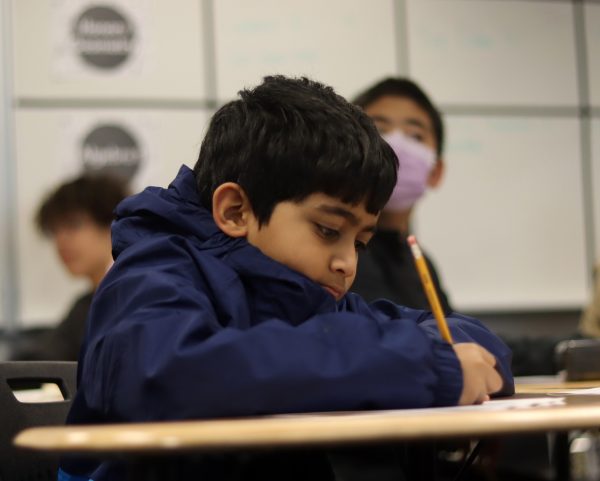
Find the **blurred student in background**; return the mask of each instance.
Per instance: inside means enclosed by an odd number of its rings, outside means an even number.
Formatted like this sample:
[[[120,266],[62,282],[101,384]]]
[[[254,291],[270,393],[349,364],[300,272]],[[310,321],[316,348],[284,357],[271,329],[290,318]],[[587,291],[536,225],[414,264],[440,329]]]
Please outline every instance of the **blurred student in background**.
[[[379,298],[386,298],[404,306],[420,309],[430,309],[406,239],[410,231],[410,220],[415,205],[428,189],[438,187],[442,180],[444,172],[443,152],[444,138],[444,128],[441,114],[421,88],[407,78],[387,78],[370,87],[354,99],[354,103],[362,108],[373,121],[384,138],[393,148],[399,160],[398,181],[391,197],[381,214],[378,224],[378,231],[372,239],[367,250],[361,254],[353,290],[369,301]],[[445,313],[452,310],[435,268],[426,256],[427,261]]]
[[[379,298],[387,298],[406,306],[419,309],[430,309],[416,269],[406,238],[410,230],[410,221],[415,206],[429,188],[438,188],[443,179],[445,167],[443,156],[444,138],[444,128],[442,116],[425,92],[415,83],[405,78],[387,78],[373,85],[355,98],[354,103],[361,107],[373,120],[382,135],[394,149],[399,160],[399,167],[397,184],[389,201],[382,211],[378,224],[378,230],[369,244],[368,249],[359,256],[359,263],[353,290],[369,301]],[[513,374],[518,375],[554,374],[558,369],[554,352],[556,344],[566,337],[514,335],[503,338],[513,351]],[[580,328],[585,335],[600,337],[600,293],[597,308],[591,307]],[[429,267],[444,310],[447,314],[452,308],[436,271],[428,259]],[[578,334],[574,333],[567,338],[577,338]],[[588,321],[594,316],[594,311],[596,316],[596,321]]]
[[[60,185],[48,195],[39,208],[36,218],[37,227],[53,242],[61,262],[71,275],[86,279],[89,285],[88,290],[75,300],[65,317],[55,328],[45,331],[39,336],[22,343],[16,348],[12,357],[18,359],[41,360],[64,360],[77,361],[81,342],[83,338],[85,323],[94,292],[112,263],[111,246],[111,224],[115,207],[128,193],[124,183],[114,177],[103,175],[78,177]]]

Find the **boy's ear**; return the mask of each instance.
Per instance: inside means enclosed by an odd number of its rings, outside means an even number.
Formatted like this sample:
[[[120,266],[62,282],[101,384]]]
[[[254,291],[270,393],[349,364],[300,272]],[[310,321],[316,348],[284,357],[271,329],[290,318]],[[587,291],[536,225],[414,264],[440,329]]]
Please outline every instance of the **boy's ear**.
[[[437,188],[441,183],[443,179],[445,170],[445,164],[443,158],[439,157],[436,162],[429,175],[427,182],[428,187],[433,188]]]
[[[246,194],[240,185],[232,182],[222,183],[215,191],[212,200],[212,212],[214,221],[223,232],[231,237],[246,237],[248,233],[249,223],[253,217],[252,207]]]

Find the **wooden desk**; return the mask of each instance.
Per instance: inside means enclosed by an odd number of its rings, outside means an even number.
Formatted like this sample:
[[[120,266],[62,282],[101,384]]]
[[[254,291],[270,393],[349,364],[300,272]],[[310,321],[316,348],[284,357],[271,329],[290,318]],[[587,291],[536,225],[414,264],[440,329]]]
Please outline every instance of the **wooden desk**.
[[[550,381],[545,381],[543,382],[537,382],[516,384],[515,388],[517,393],[538,394],[540,393],[545,394],[554,394],[557,392],[569,389],[583,389],[600,387],[600,381],[576,381],[572,382]]]
[[[94,454],[168,452],[189,450],[198,451],[266,447],[305,446],[414,440],[431,440],[447,438],[476,438],[494,435],[540,432],[562,432],[574,429],[600,427],[600,396],[567,396],[563,405],[494,411],[479,410],[474,407],[362,412],[354,413],[309,414],[239,419],[131,424],[31,428],[20,433],[14,441],[17,446],[44,451]],[[540,390],[532,394],[517,394],[515,398],[540,397]],[[530,388],[519,386],[520,393]]]
[[[558,433],[553,444],[555,453],[553,463],[557,479],[569,479],[569,457],[568,430],[600,427],[600,396],[580,396],[565,396],[565,404],[561,405],[494,411],[485,411],[475,407],[341,413],[270,416],[242,419],[86,426],[41,427],[25,430],[15,438],[15,445],[26,448],[58,453],[87,454],[98,459],[115,455],[128,460],[131,480],[161,479],[179,479],[177,456],[188,453],[195,454],[218,452],[248,451],[268,447],[300,449],[358,444],[364,445],[414,441],[434,442],[446,438],[461,438],[472,439],[491,436],[554,432]],[[514,399],[538,398],[553,399],[561,396],[556,392],[568,388],[596,387],[597,383],[587,384],[566,384],[558,382],[544,385],[519,385]],[[413,479],[433,479],[435,470],[431,449],[417,464]]]

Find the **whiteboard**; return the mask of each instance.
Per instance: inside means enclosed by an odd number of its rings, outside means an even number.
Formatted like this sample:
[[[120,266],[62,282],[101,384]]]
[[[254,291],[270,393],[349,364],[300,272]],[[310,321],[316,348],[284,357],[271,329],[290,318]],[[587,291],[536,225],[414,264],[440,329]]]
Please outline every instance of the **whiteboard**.
[[[353,96],[381,77],[397,74],[397,65],[394,28],[394,0],[329,0],[325,2],[318,0],[255,0],[251,2],[241,2],[237,0],[220,0],[214,3],[216,55],[217,97],[221,100],[233,99],[241,88],[258,84],[264,76],[270,74],[307,75],[333,86],[342,96]]]
[[[9,324],[15,321],[14,319],[5,319],[9,315],[6,311],[8,291],[8,271],[6,263],[8,256],[7,236],[9,235],[8,222],[9,206],[7,200],[9,193],[5,188],[5,183],[8,173],[8,167],[10,159],[6,158],[7,135],[8,127],[5,123],[6,116],[5,115],[11,107],[5,100],[4,96],[0,96],[0,150],[0,182],[2,186],[0,190],[0,327],[4,322]],[[4,42],[4,23],[0,21],[0,92],[5,92],[5,83],[6,67],[8,64],[4,58],[5,47]],[[0,15],[4,14],[4,8],[0,4]]]
[[[448,116],[449,143],[447,153],[447,177],[438,190],[429,193],[417,210],[417,232],[422,243],[437,263],[454,306],[465,311],[580,308],[587,299],[587,289],[580,148],[579,143],[580,128],[578,119],[475,117]]]
[[[600,107],[600,3],[593,4],[589,3],[584,5],[585,19],[586,36],[587,58],[589,75],[590,101],[596,107]]]
[[[85,282],[72,280],[62,268],[49,242],[36,231],[33,221],[36,210],[44,195],[58,183],[78,174],[81,167],[74,152],[79,152],[82,132],[73,126],[92,126],[99,122],[119,122],[135,135],[143,150],[149,169],[141,169],[140,174],[144,176],[143,184],[166,186],[175,176],[181,164],[194,165],[210,112],[202,111],[105,110],[67,109],[46,110],[32,109],[21,109],[17,114],[17,139],[18,241],[17,259],[19,266],[20,318],[25,325],[41,324],[59,320],[73,301],[75,295],[85,290]]]
[[[427,86],[438,102],[449,104],[459,103],[497,105],[573,106],[577,104],[577,89],[575,56],[573,8],[570,2],[488,0],[484,1],[460,0],[407,0],[408,21],[409,73],[418,81]]]
[[[592,121],[592,175],[593,197],[593,205],[595,240],[595,262],[600,264],[600,118],[594,118]]]
[[[17,96],[29,98],[61,98],[174,99],[206,99],[204,65],[203,23],[201,1],[192,1],[172,2],[141,0],[113,0],[101,3],[117,10],[129,21],[133,34],[132,45],[127,57],[121,64],[109,69],[98,68],[84,60],[76,49],[71,33],[73,25],[81,14],[99,3],[91,1],[55,0],[51,1],[25,0],[14,0],[15,62],[15,88]]]
[[[571,0],[311,0],[185,0],[174,2],[151,0],[113,0],[98,3],[91,0],[12,0],[14,39],[14,100],[17,107],[17,149],[15,189],[19,210],[9,214],[18,218],[18,279],[8,279],[0,255],[0,286],[8,281],[18,283],[20,315],[27,324],[58,320],[81,287],[64,274],[49,245],[35,233],[31,219],[44,191],[78,169],[78,149],[82,137],[99,122],[123,121],[139,141],[144,155],[151,159],[137,175],[137,188],[148,183],[166,184],[181,163],[194,164],[209,112],[194,110],[199,102],[219,103],[233,98],[242,87],[256,85],[266,74],[308,75],[334,86],[339,93],[350,98],[384,76],[410,74],[431,94],[434,102],[471,115],[449,116],[448,178],[438,191],[431,192],[416,213],[416,231],[436,261],[455,306],[465,310],[578,308],[586,298],[587,267],[585,263],[579,125],[577,118],[550,116],[558,110],[550,109],[547,117],[480,117],[473,112],[526,112],[528,107],[578,107],[574,6]],[[99,5],[112,6],[130,19],[139,40],[122,67],[107,71],[93,69],[72,52],[67,29],[83,10]],[[590,95],[594,107],[600,109],[600,2],[587,0],[583,5],[586,22]],[[600,118],[593,119],[593,168],[596,253],[600,256]],[[107,102],[124,107],[87,108]],[[47,109],[37,110],[29,100],[37,101]],[[6,224],[0,208],[0,228]],[[139,110],[125,108],[132,105],[144,106]]]

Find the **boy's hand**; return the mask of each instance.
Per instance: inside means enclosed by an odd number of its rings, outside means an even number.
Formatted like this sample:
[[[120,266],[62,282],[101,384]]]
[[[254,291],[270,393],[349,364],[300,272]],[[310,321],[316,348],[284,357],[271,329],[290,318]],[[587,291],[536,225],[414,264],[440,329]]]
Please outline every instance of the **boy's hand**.
[[[501,377],[495,368],[496,363],[496,359],[489,351],[475,343],[457,343],[453,347],[462,367],[463,375],[463,389],[459,401],[459,405],[479,404],[490,399],[489,395],[501,389],[503,382]]]

